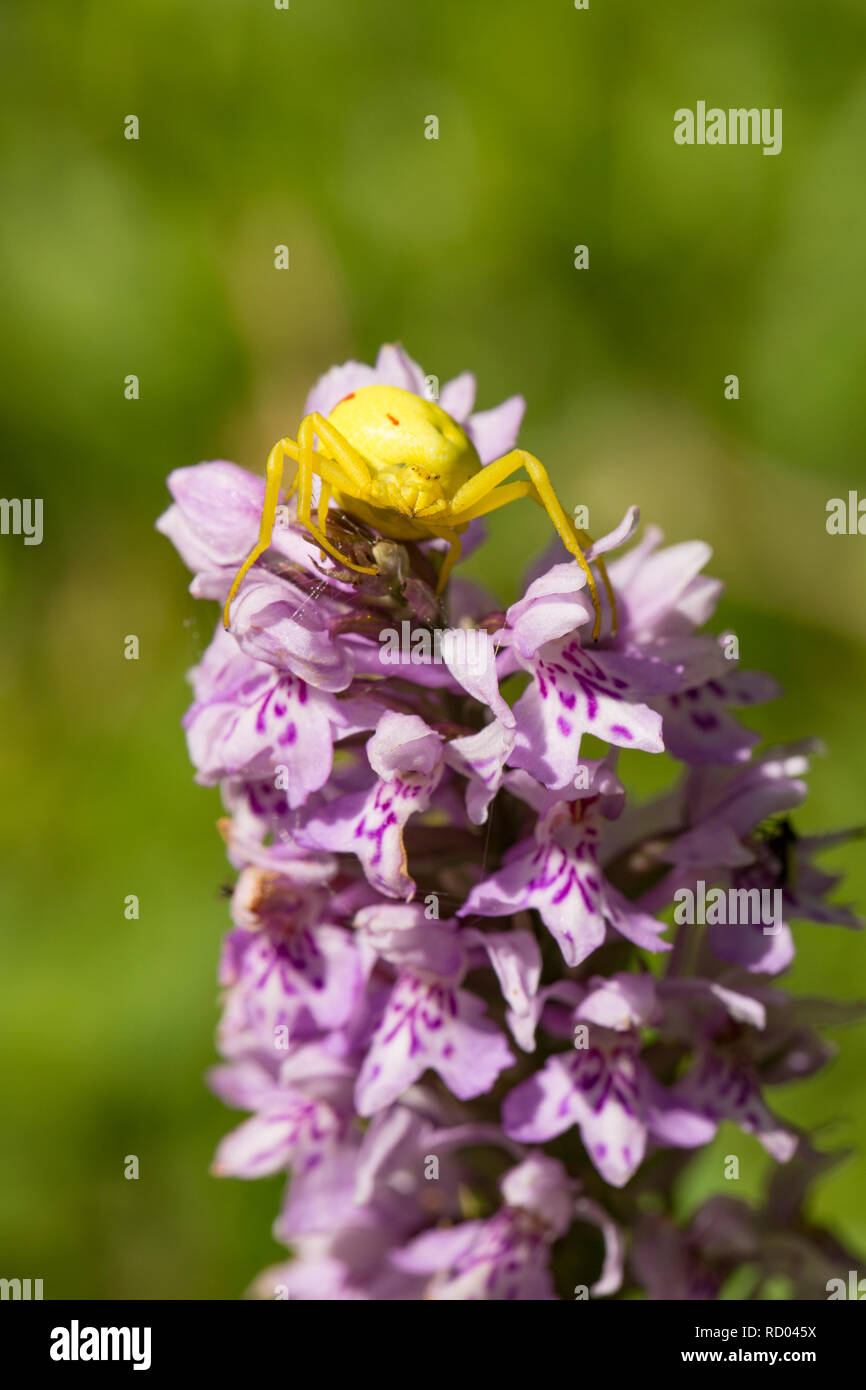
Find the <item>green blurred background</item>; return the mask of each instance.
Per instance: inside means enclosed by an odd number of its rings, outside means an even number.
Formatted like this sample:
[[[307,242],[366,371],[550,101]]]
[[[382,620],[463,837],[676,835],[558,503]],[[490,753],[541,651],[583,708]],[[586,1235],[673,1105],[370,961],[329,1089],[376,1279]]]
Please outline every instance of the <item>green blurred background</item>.
[[[753,721],[774,741],[816,732],[828,742],[798,824],[808,829],[863,821],[866,537],[826,535],[826,501],[864,484],[866,13],[862,0],[596,1],[506,0],[293,0],[286,12],[263,0],[45,0],[5,6],[2,17],[2,257],[4,496],[45,497],[44,544],[0,540],[4,621],[2,797],[3,1040],[0,1275],[44,1278],[46,1297],[235,1297],[278,1251],[268,1234],[281,1184],[216,1181],[206,1173],[215,1142],[234,1119],[204,1089],[216,1015],[215,960],[227,917],[217,795],[194,787],[179,724],[187,698],[184,674],[206,645],[217,611],[188,597],[184,567],[154,528],[171,468],[221,456],[260,470],[272,439],[296,427],[307,387],[324,368],[398,338],[441,381],[467,366],[477,371],[482,408],[518,390],[529,402],[522,440],[546,461],[567,507],[587,502],[594,531],[606,530],[632,501],[673,540],[706,536],[726,590],[716,626],[738,631],[744,663],[773,670],[789,692]],[[849,1030],[826,1073],[771,1097],[778,1111],[803,1123],[831,1123],[827,1143],[866,1145],[866,1031]],[[673,111],[697,103],[784,108],[784,152],[674,145]],[[801,925],[793,987],[851,998],[865,995],[862,937]],[[513,598],[522,569],[549,537],[545,517],[527,504],[499,512],[468,571]],[[822,1183],[813,1210],[852,1243],[866,1244],[864,1160],[853,1158]],[[721,1186],[721,1154],[743,1154],[740,1195],[756,1192],[765,1167],[759,1151],[725,1130],[682,1196],[687,1205]],[[852,845],[827,861],[850,872],[848,897],[866,898],[862,850]],[[590,270],[573,269],[575,244],[589,244]],[[274,270],[276,244],[290,246],[291,270]],[[123,660],[125,635],[139,635],[140,660]],[[140,920],[124,920],[124,897],[140,895]],[[723,398],[726,374],[740,375],[740,400]],[[124,377],[140,376],[140,400],[124,400]],[[140,1180],[123,1179],[127,1154],[140,1156]],[[126,115],[139,116],[140,140],[122,138]],[[428,114],[440,118],[439,141],[423,138]]]

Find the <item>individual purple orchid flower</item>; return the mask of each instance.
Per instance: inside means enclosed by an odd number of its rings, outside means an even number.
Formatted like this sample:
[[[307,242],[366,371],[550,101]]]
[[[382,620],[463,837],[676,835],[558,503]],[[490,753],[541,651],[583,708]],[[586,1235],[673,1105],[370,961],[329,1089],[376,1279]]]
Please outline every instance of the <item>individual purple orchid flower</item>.
[[[642,1163],[650,1136],[668,1145],[692,1147],[708,1142],[715,1126],[694,1107],[663,1089],[640,1059],[640,1040],[632,1025],[652,1017],[653,994],[640,990],[626,977],[614,991],[606,981],[590,993],[573,1014],[576,1025],[574,1049],[550,1057],[542,1070],[510,1092],[502,1109],[505,1132],[523,1143],[544,1143],[578,1125],[589,1158],[607,1182],[616,1187],[624,1186]],[[595,1014],[617,1020],[622,1025],[615,1028],[580,1022]]]
[[[275,1071],[248,1057],[210,1074],[213,1088],[231,1104],[253,1109],[256,1113],[223,1139],[214,1158],[214,1170],[216,1175],[255,1178],[286,1170],[289,1166],[303,1174],[310,1173],[338,1149],[350,1112],[350,1078],[346,1069],[334,1063],[309,1068],[303,1053],[288,1058]]]
[[[509,787],[535,806],[541,813],[533,836],[512,847],[499,870],[472,889],[460,915],[506,917],[514,912],[535,908],[558,942],[567,966],[578,965],[603,943],[609,927],[648,950],[663,951],[670,947],[657,939],[664,926],[653,918],[634,910],[602,874],[597,857],[604,815],[615,815],[623,790],[606,762],[582,764],[587,784],[586,790],[571,789],[570,799],[559,799],[520,773],[510,778]]]
[[[516,736],[510,763],[527,771],[546,786],[558,789],[573,783],[578,767],[582,734],[591,733],[609,743],[650,752],[663,752],[661,716],[647,705],[648,699],[676,690],[681,682],[679,669],[636,650],[625,652],[607,647],[595,648],[580,636],[580,628],[591,622],[593,612],[585,593],[585,575],[575,563],[558,564],[531,584],[526,596],[509,609],[501,639],[513,661],[531,672],[533,680],[515,706]],[[636,510],[632,508],[617,531],[589,552],[597,554],[628,538],[637,522]]]
[[[507,1174],[500,1185],[505,1206],[489,1220],[466,1221],[450,1228],[428,1231],[392,1257],[392,1263],[408,1274],[430,1276],[423,1296],[436,1301],[528,1299],[546,1301],[556,1298],[549,1269],[550,1247],[571,1225],[574,1207],[573,1185],[561,1163],[540,1153],[531,1155]]]
[[[734,1059],[724,1058],[707,1052],[696,1064],[692,1072],[675,1087],[676,1099],[685,1106],[693,1107],[715,1126],[720,1119],[730,1119],[746,1133],[754,1135],[769,1154],[780,1162],[786,1162],[796,1150],[798,1138],[770,1113],[762,1099],[757,1081],[748,1068]]]
[[[589,733],[613,745],[658,753],[664,750],[661,716],[648,706],[647,699],[676,687],[676,674],[662,663],[639,661],[612,653],[603,656],[584,650],[575,636],[544,644],[535,654],[532,666],[534,681],[515,706],[516,736],[511,763],[529,772],[545,786],[560,789],[572,784],[577,773],[582,735]]]
[[[517,762],[545,780],[549,775],[541,759],[557,769],[578,752],[566,753],[574,724],[569,712],[576,708],[596,726],[581,727],[614,743],[659,752],[662,744],[676,757],[691,763],[736,763],[746,760],[759,737],[728,714],[728,706],[746,707],[773,699],[780,691],[775,681],[762,673],[738,671],[729,634],[715,640],[694,630],[713,614],[721,586],[700,573],[710,556],[710,548],[697,541],[658,551],[662,533],[651,527],[641,543],[610,563],[610,577],[618,596],[618,630],[604,636],[601,645],[579,658],[576,633],[593,615],[584,590],[585,578],[574,564],[558,564],[536,578],[508,615],[514,643],[525,664],[533,657],[536,680],[521,702],[518,715],[529,722],[517,746],[528,745],[533,762]],[[643,700],[661,719],[653,725],[642,710],[634,714],[642,722],[637,732],[618,718],[617,701]],[[633,508],[616,532],[591,549],[590,554],[612,550],[632,535],[637,517]],[[540,728],[545,728],[545,741],[562,746],[549,757],[537,749]],[[547,665],[539,654],[539,644],[563,638],[560,649],[551,648]],[[602,732],[606,717],[612,732]]]
[[[347,1022],[358,1002],[362,987],[362,962],[352,936],[345,928],[322,921],[327,901],[325,894],[295,885],[285,877],[250,867],[241,872],[233,898],[233,913],[239,925],[226,941],[219,981],[231,990],[232,1000],[227,1002],[222,1037],[227,1030],[253,1033],[263,1048],[278,1047],[284,1031],[287,1039],[299,1028],[306,1030],[337,1028]]]
[[[458,987],[466,966],[457,938],[457,922],[427,922],[422,909],[385,904],[362,910],[356,920],[359,928],[374,944],[378,956],[396,967],[399,972],[358,1077],[355,1096],[359,1115],[370,1116],[394,1101],[430,1067],[438,1073],[453,1094],[464,1101],[484,1093],[514,1059],[500,1029],[486,1018],[484,1006],[473,994]]]
[[[356,853],[372,886],[388,896],[411,898],[416,888],[408,873],[402,831],[410,816],[426,810],[442,774],[443,762],[441,739],[418,716],[384,712],[367,746],[367,756],[375,779],[368,788],[339,797],[305,819],[297,838],[309,848]]]
[[[334,878],[337,868],[336,857],[323,852],[315,853],[297,843],[293,834],[298,816],[290,810],[287,789],[276,784],[278,774],[269,779],[244,780],[240,777],[227,778],[221,785],[223,801],[229,815],[217,824],[226,841],[229,862],[239,871],[250,865],[285,876],[295,884],[320,885]]]
[[[667,695],[655,704],[663,716],[664,739],[668,753],[692,765],[741,763],[747,761],[760,736],[739,723],[729,712],[729,707],[747,708],[774,698],[780,693],[777,684],[765,673],[728,669],[710,677],[701,683]]]
[[[214,1174],[254,1179],[278,1172],[292,1165],[306,1171],[318,1164],[340,1132],[340,1118],[327,1102],[309,1097],[291,1087],[279,1086],[254,1117],[246,1121],[221,1142],[214,1161]]]
[[[192,678],[196,699],[184,719],[191,759],[198,769],[198,781],[211,786],[240,774],[251,780],[273,775],[276,769],[282,768],[289,807],[300,806],[326,783],[330,774],[335,739],[353,731],[350,706],[340,706],[329,692],[313,687],[300,678],[244,656],[233,637],[220,628]]]

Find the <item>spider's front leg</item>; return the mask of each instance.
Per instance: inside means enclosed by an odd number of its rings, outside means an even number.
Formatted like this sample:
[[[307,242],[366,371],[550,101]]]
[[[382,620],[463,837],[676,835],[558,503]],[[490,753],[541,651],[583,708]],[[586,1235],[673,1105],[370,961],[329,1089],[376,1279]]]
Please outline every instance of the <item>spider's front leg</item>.
[[[443,593],[452,569],[459,560],[462,553],[462,543],[459,535],[456,530],[451,527],[438,527],[430,523],[425,523],[431,535],[447,542],[449,548],[444,557],[439,573],[436,585],[436,594],[441,595]]]
[[[328,540],[324,533],[326,511],[331,491],[338,488],[350,495],[363,495],[363,489],[369,482],[369,472],[362,458],[323,417],[316,413],[305,418],[301,425],[298,442],[285,438],[274,445],[268,457],[265,495],[258,540],[236,575],[224,607],[224,627],[229,628],[231,605],[247,572],[270,546],[282,482],[285,457],[297,460],[298,467],[291,491],[299,489],[298,520],[315,539],[321,548],[342,564],[363,573],[376,574],[377,570],[359,566],[341,554]],[[311,520],[313,474],[323,480],[318,509],[318,525]],[[333,459],[313,449],[314,434],[335,451],[339,459]]]
[[[364,567],[347,558],[327,538],[324,531],[328,501],[332,490],[337,489],[351,496],[363,496],[370,483],[370,475],[362,456],[317,412],[302,420],[298,436],[298,520],[313,537],[322,549],[343,565],[360,573],[375,575],[379,571],[374,567]],[[311,520],[313,474],[320,476],[322,487],[318,509],[317,524]],[[313,449],[313,440],[316,435],[339,455],[339,461]]]
[[[584,572],[595,616],[592,637],[595,641],[600,633],[602,610],[595,578],[581,548],[580,541],[586,533],[578,533],[561,506],[545,469],[539,460],[525,450],[515,449],[505,456],[486,465],[460,488],[451,500],[448,518],[450,525],[462,524],[522,495],[529,495],[545,509],[566,548]],[[616,605],[603,562],[599,560],[598,565],[611,607],[613,631],[616,632]],[[531,485],[510,484],[500,489],[499,485],[520,467],[526,468]]]
[[[275,444],[270,452],[267,462],[266,488],[258,540],[243,563],[234,579],[225,604],[223,618],[225,628],[229,629],[231,604],[246,573],[270,545],[282,481],[285,456],[298,457],[297,446],[290,439],[282,439]]]

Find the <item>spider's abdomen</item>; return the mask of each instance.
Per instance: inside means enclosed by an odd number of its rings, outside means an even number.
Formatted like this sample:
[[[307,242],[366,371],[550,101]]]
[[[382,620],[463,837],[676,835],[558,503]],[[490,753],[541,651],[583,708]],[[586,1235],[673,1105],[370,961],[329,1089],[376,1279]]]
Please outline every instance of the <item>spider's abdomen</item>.
[[[440,406],[400,388],[373,384],[351,393],[338,403],[329,417],[344,437],[364,456],[373,477],[368,502],[374,506],[394,509],[409,517],[449,502],[461,486],[482,468],[476,449],[466,433]]]

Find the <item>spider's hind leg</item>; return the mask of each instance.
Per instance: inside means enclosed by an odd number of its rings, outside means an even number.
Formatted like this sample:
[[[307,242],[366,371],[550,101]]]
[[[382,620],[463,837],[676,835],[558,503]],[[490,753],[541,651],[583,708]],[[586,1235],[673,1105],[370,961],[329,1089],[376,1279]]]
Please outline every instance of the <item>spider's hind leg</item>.
[[[576,529],[565,513],[557,497],[545,468],[537,458],[522,449],[516,449],[501,458],[486,465],[462,486],[451,500],[451,521],[459,515],[461,522],[485,511],[483,500],[520,467],[524,467],[531,481],[532,487],[529,493],[546,511],[564,545],[583,570],[595,616],[592,637],[595,641],[600,633],[602,610],[595,578],[584,555]],[[610,587],[606,584],[608,594],[612,598]]]

